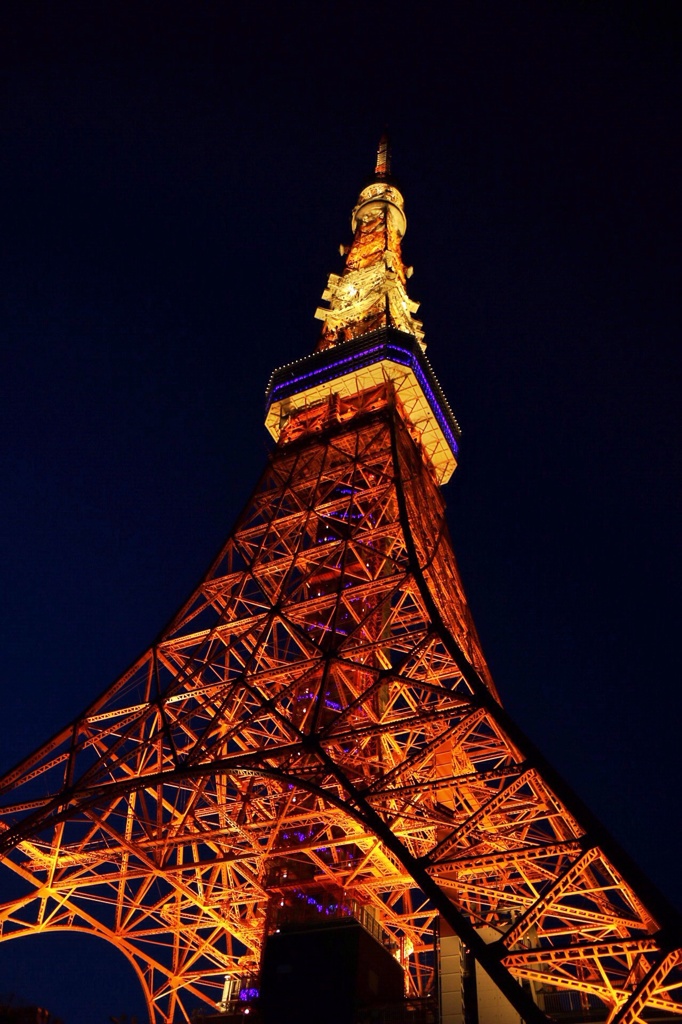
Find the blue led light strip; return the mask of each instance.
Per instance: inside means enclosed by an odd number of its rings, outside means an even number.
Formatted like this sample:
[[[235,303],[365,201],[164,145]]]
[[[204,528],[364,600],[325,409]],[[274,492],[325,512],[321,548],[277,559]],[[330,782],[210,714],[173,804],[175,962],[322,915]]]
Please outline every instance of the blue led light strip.
[[[268,409],[274,401],[300,393],[301,389],[296,386],[305,381],[309,381],[311,387],[316,384],[327,383],[342,375],[337,369],[348,364],[356,368],[363,368],[388,357],[393,361],[405,366],[413,371],[446,438],[454,454],[459,452],[458,444],[447,418],[415,354],[391,341],[384,341],[336,360],[327,366],[315,368],[274,386],[268,398]],[[371,358],[375,353],[379,353],[380,357]]]

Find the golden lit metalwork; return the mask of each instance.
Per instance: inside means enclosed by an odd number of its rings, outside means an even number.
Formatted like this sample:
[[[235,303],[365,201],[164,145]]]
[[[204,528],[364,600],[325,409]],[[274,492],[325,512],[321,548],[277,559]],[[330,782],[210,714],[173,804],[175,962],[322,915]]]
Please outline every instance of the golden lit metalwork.
[[[547,1019],[518,982],[533,981],[536,993],[577,992],[601,1005],[611,1024],[628,1024],[682,1013],[680,938],[676,916],[656,899],[616,847],[504,713],[490,678],[462,588],[449,537],[434,459],[416,433],[400,378],[381,369],[327,390],[279,410],[279,441],[263,475],[213,567],[161,638],[81,716],[1,780],[0,851],[25,893],[0,907],[1,939],[59,928],[86,930],[115,944],[136,968],[153,1022],[188,1021],[193,1005],[219,1002],[226,977],[255,974],[272,905],[291,907],[302,895],[321,909],[344,905],[385,938],[405,966],[409,996],[425,995],[434,985],[433,928],[440,916],[457,933],[528,1022]],[[384,190],[378,215],[364,191],[356,211],[358,244],[349,273],[392,250],[380,248],[392,215]],[[355,340],[340,341],[341,312],[326,320],[318,370],[331,373],[324,351],[343,361]],[[376,335],[406,351],[401,332],[386,319]],[[284,374],[281,394],[298,386],[298,377]],[[365,252],[367,230],[377,249]],[[434,418],[438,395],[428,398]]]
[[[413,271],[404,265],[401,252],[401,243],[406,230],[404,200],[400,192],[390,180],[390,168],[386,148],[387,144],[382,139],[374,180],[361,192],[351,218],[354,239],[349,248],[340,247],[347,258],[342,275],[331,274],[322,298],[329,303],[329,308],[317,308],[315,316],[324,323],[318,348],[336,345],[379,328],[393,327],[415,337],[424,349],[422,323],[413,316],[420,305],[407,296],[406,281]]]
[[[352,416],[359,394],[390,382],[404,421],[440,484],[447,482],[457,466],[459,428],[426,358],[413,337],[380,328],[343,344],[336,359],[336,350],[315,354],[274,372],[269,386],[266,425],[275,440],[290,439],[308,430],[320,411],[324,420],[327,398],[335,404],[339,422]]]

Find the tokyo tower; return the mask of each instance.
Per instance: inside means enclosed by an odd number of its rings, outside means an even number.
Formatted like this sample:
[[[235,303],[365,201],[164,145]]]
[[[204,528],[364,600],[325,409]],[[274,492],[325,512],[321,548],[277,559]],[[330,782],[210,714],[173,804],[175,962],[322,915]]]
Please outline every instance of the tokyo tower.
[[[456,468],[460,430],[428,361],[400,247],[406,228],[403,196],[391,177],[387,141],[381,140],[373,179],[358,195],[343,273],[329,277],[316,351],[274,372],[268,386],[266,426],[276,442],[267,466],[222,550],[194,593],[153,646],[76,719],[0,779],[0,852],[15,895],[0,906],[0,939],[65,928],[90,933],[113,943],[132,963],[144,992],[151,1024],[245,1016],[271,1024],[296,1020],[490,1024],[494,1021],[598,1020],[616,1024],[682,1019],[682,933],[677,917],[505,713],[485,661],[457,571],[440,489]],[[319,1004],[314,1017],[286,980],[297,971],[296,951],[349,948],[351,934],[364,980],[349,1011]]]

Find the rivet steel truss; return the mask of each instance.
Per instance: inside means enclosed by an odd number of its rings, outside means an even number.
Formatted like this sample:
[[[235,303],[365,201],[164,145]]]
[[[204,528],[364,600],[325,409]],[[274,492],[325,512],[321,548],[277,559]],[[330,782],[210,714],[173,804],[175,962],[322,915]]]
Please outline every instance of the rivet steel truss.
[[[0,906],[0,939],[63,929],[87,931],[112,942],[135,965],[154,1024],[187,1021],[195,1006],[219,1001],[225,974],[256,971],[272,904],[308,895],[321,906],[351,904],[402,952],[411,996],[430,993],[434,984],[433,930],[439,916],[449,923],[528,1023],[547,1020],[522,986],[527,979],[550,991],[570,990],[603,1005],[610,1024],[631,1024],[682,1013],[681,933],[677,919],[506,715],[488,673],[459,579],[438,486],[456,465],[458,427],[423,354],[423,332],[407,294],[400,244],[406,226],[402,196],[387,177],[387,153],[380,148],[375,181],[363,190],[353,213],[354,238],[343,275],[330,277],[320,347],[316,355],[275,373],[269,391],[268,426],[278,443],[263,476],[214,566],[159,641],[73,723],[0,780],[0,854],[24,893]]]
[[[2,907],[2,938],[64,928],[89,931],[114,943],[136,967],[154,1022],[186,1020],[199,999],[217,1001],[226,970],[257,965],[268,898],[283,883],[274,869],[286,859],[293,875],[354,897],[403,945],[413,993],[430,989],[432,926],[439,912],[463,936],[498,983],[522,1006],[527,1019],[543,1019],[512,979],[525,979],[598,997],[619,1024],[682,1011],[679,952],[668,922],[625,877],[596,826],[575,807],[505,716],[492,690],[456,569],[440,493],[405,427],[389,384],[342,408],[331,402],[317,410],[299,441],[279,446],[218,560],[162,638],[81,717],[2,780],[4,861],[25,882],[25,895]],[[485,947],[474,929],[486,923],[499,929],[499,942]]]

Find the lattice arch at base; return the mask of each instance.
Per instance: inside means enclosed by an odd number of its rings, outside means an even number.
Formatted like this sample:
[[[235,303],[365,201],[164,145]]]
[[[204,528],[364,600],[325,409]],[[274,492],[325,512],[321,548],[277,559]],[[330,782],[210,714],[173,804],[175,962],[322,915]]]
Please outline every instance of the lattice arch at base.
[[[154,1023],[188,1020],[194,1007],[218,1002],[226,971],[256,972],[272,905],[313,898],[322,909],[345,901],[368,919],[405,965],[410,995],[425,995],[434,985],[433,927],[439,915],[449,923],[528,1022],[546,1019],[519,982],[530,979],[538,992],[577,991],[600,1001],[615,1024],[682,1013],[682,984],[675,919],[503,712],[487,669],[459,579],[438,490],[388,383],[341,403],[332,399],[293,417],[223,551],[192,597],[154,646],[72,724],[1,780],[0,843],[6,865],[24,880],[27,894],[0,907],[2,937],[60,928],[86,929],[114,943],[137,966]],[[493,943],[480,937],[483,927],[495,930]]]

